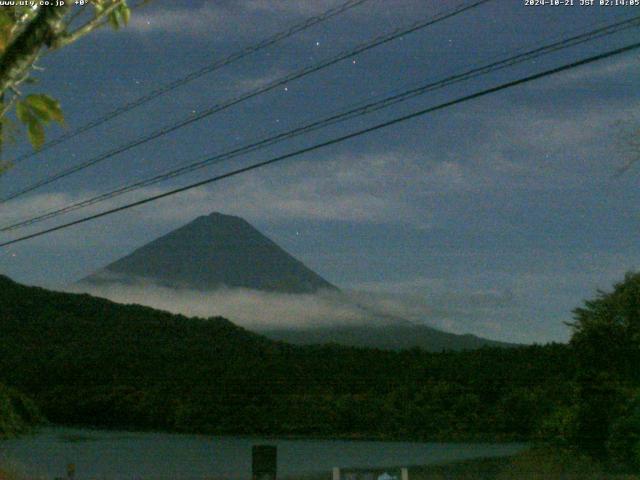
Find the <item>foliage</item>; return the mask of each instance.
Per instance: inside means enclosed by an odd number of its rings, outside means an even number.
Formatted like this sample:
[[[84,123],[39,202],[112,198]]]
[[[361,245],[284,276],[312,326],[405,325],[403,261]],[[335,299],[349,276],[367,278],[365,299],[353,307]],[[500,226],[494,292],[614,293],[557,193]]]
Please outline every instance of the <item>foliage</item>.
[[[636,370],[639,274],[630,274],[609,293],[601,293],[577,310],[570,346],[555,344],[514,348],[483,348],[475,351],[431,353],[416,348],[398,352],[330,345],[298,347],[266,339],[242,329],[221,318],[189,318],[134,305],[123,306],[87,295],[60,293],[20,285],[0,276],[0,325],[4,341],[0,343],[0,381],[29,394],[52,422],[67,424],[228,434],[302,434],[306,435],[445,440],[482,439],[550,439],[560,453],[574,448],[592,457],[590,461],[635,471],[640,465],[640,387]],[[559,457],[548,474],[561,474],[565,460]]]
[[[11,465],[7,466],[8,465],[0,465],[0,480],[26,480],[25,476],[17,469]]]
[[[573,443],[586,450],[596,457],[607,458],[639,469],[638,455],[638,433],[640,426],[638,419],[638,390],[640,386],[640,291],[640,273],[628,273],[622,282],[616,284],[610,293],[598,292],[597,298],[585,302],[584,306],[575,310],[575,321],[572,325],[574,332],[570,343],[577,360],[577,381],[579,388],[578,412],[575,421]]]
[[[625,384],[640,384],[640,369],[637,368],[640,363],[640,273],[628,273],[623,281],[615,285],[611,293],[599,292],[597,298],[585,302],[585,306],[574,310],[575,322],[571,324],[574,330],[571,343],[578,356],[581,370],[586,375],[596,375],[604,371],[616,380]]]
[[[483,458],[440,464],[409,467],[409,478],[413,480],[637,480],[637,477],[608,471],[606,466],[572,449],[543,446],[535,446],[511,456]],[[318,476],[296,477],[302,480],[320,480],[325,477]],[[386,470],[380,469],[381,473]]]
[[[50,421],[57,423],[108,427],[237,434],[299,434],[323,436],[434,439],[503,439],[530,438],[538,433],[536,426],[558,406],[568,403],[573,365],[566,345],[535,346],[509,349],[489,348],[465,352],[430,353],[417,349],[399,352],[342,347],[333,345],[297,347],[269,340],[242,329],[221,318],[200,319],[188,318],[134,305],[125,306],[84,295],[75,295],[22,286],[0,277],[0,326],[4,341],[0,343],[0,380],[20,389],[33,397]]]
[[[12,436],[23,432],[42,421],[42,417],[34,403],[29,399],[14,389],[5,386],[0,383],[0,438],[5,437]]]
[[[627,465],[636,471],[640,471],[640,392],[636,392],[634,396],[627,403],[624,413],[613,422],[611,428],[611,432],[607,441],[607,449],[614,464],[623,465]]]
[[[551,480],[555,479],[572,480],[599,480],[620,478],[605,472],[606,468],[591,458],[574,450],[553,448],[535,448],[517,455],[507,461],[496,480]]]
[[[96,298],[25,287],[0,276],[0,325],[4,341],[0,345],[0,380],[31,395],[49,419],[57,423],[195,432],[246,434],[281,434],[446,440],[479,439],[551,439],[559,452],[575,447],[599,461],[628,470],[640,468],[640,388],[637,369],[640,274],[630,274],[609,293],[601,293],[577,310],[571,344],[507,348],[485,348],[473,351],[432,353],[417,349],[396,352],[331,345],[299,347],[272,341],[244,330],[221,318],[189,318],[134,305],[125,306]],[[564,461],[560,456],[548,474],[562,472]]]
[[[8,115],[14,106],[17,119],[26,129],[29,140],[34,148],[38,149],[45,143],[45,126],[52,121],[62,123],[64,119],[59,103],[44,93],[30,94],[24,97],[20,88],[38,81],[31,75],[36,63],[44,52],[60,49],[78,40],[106,23],[110,24],[114,29],[119,29],[129,22],[131,12],[126,0],[82,0],[74,12],[70,1],[58,6],[44,6],[35,1],[33,5],[20,5],[20,1],[13,6],[3,6],[0,10],[0,146],[13,137],[11,132],[16,126]],[[91,10],[87,9],[88,4],[92,6]]]
[[[577,437],[576,429],[578,413],[578,407],[576,403],[559,406],[550,412],[550,414],[543,418],[542,422],[539,426],[539,437],[545,439],[555,446],[563,448],[569,446],[572,439]]]
[[[27,96],[22,100],[16,101],[16,114],[19,120],[27,127],[29,139],[34,148],[39,149],[44,143],[45,138],[44,125],[48,124],[51,120],[58,122],[63,123],[64,119],[59,102],[47,95],[41,94],[37,95],[33,94]]]

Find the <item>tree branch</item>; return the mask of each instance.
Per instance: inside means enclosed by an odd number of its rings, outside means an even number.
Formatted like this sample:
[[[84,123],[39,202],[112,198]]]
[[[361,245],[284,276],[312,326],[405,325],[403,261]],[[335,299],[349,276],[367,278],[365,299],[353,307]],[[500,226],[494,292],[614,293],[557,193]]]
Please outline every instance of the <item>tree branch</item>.
[[[11,99],[3,106],[2,110],[0,110],[0,119],[2,119],[7,112],[11,109],[17,98],[17,96],[13,95]]]
[[[118,7],[126,1],[124,0],[114,0],[110,5],[92,19],[82,26],[73,31],[73,32],[60,35],[55,39],[52,45],[52,49],[58,49],[68,45],[76,41],[100,27],[106,22],[106,18]]]
[[[71,1],[59,6],[43,6],[34,18],[9,46],[0,60],[0,93],[4,92],[26,74],[38,56],[42,47],[51,45],[55,38],[64,28],[63,18],[71,7]]]
[[[28,25],[28,22],[32,20],[37,14],[38,10],[42,8],[41,6],[36,6],[32,9],[31,9],[21,17],[15,19],[15,22],[11,29],[9,38],[12,39]]]

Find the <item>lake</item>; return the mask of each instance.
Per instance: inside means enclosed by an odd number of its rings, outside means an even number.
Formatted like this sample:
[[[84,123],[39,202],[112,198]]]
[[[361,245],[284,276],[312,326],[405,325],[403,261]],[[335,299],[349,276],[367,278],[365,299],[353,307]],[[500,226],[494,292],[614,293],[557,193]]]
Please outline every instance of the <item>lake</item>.
[[[38,434],[0,442],[0,460],[18,466],[24,473],[49,479],[65,474],[68,462],[76,464],[78,480],[91,479],[140,479],[149,480],[225,478],[234,479],[251,477],[251,446],[257,444],[277,445],[278,451],[278,473],[280,477],[301,474],[330,472],[332,467],[366,467],[407,466],[440,463],[482,457],[514,454],[527,446],[520,443],[499,444],[485,443],[434,443],[367,441],[273,439],[245,437],[169,434],[163,433],[107,431],[61,428],[42,429]]]

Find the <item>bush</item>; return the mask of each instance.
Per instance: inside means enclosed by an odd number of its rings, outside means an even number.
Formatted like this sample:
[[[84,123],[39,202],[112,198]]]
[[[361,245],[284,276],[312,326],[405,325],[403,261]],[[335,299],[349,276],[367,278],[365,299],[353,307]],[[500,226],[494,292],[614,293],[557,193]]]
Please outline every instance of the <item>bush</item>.
[[[638,449],[636,435],[638,424],[636,408],[630,406],[637,402],[632,395],[640,386],[640,288],[640,273],[628,273],[623,281],[615,285],[612,293],[599,292],[597,298],[585,302],[584,307],[574,310],[575,321],[571,326],[575,329],[570,343],[577,357],[577,381],[580,386],[574,443],[591,454],[604,460],[607,456],[614,455],[619,462],[637,462],[637,455],[632,453]]]
[[[31,427],[43,421],[43,418],[33,402],[22,394],[13,389],[7,387],[0,384],[0,438],[11,436],[27,431]]]
[[[608,452],[612,460],[617,466],[635,471],[640,472],[640,393],[637,392],[632,399],[629,401],[627,411],[613,423],[607,445]]]

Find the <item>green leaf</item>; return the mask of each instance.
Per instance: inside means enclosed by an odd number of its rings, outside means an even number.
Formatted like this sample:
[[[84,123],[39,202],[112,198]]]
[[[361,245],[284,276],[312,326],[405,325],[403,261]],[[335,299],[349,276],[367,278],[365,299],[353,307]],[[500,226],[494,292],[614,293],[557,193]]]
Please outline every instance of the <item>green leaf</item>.
[[[19,102],[16,102],[16,114],[19,120],[23,123],[27,124],[29,121],[31,114],[29,110],[28,106],[21,101],[17,101]]]
[[[121,10],[121,15],[124,26],[128,25],[130,18],[131,14],[131,10],[130,9],[127,5],[125,1],[120,5],[119,9]]]
[[[93,2],[92,3],[96,12],[96,16],[100,15],[104,10],[104,6],[102,0],[93,0]]]
[[[128,24],[130,19],[131,13],[130,9],[127,5],[125,1],[123,1],[110,13],[108,19],[112,27],[116,30]]]
[[[61,123],[65,122],[59,102],[47,95],[43,94],[30,94],[22,100],[18,100],[16,104],[16,115],[20,121],[26,126],[29,140],[35,149],[40,149],[44,143],[45,139],[44,125],[53,120]]]
[[[31,143],[33,147],[37,150],[41,148],[44,143],[45,139],[45,135],[44,128],[41,122],[36,119],[34,119],[28,123],[28,136]]]
[[[46,123],[52,120],[60,123],[64,123],[64,117],[59,102],[47,95],[43,94],[33,94],[27,96],[24,101],[38,118]]]
[[[13,26],[14,22],[14,20],[10,13],[7,9],[0,9],[0,27],[4,28],[5,27],[9,27]]]
[[[109,14],[109,22],[114,29],[117,30],[120,28],[122,22],[121,13],[117,8]]]

